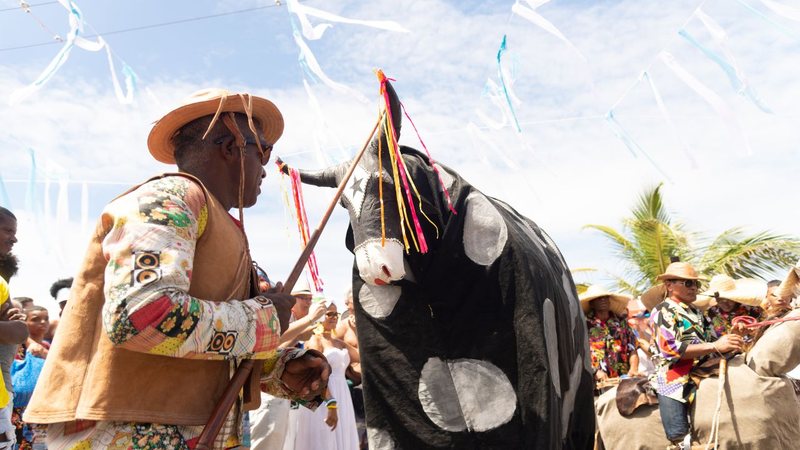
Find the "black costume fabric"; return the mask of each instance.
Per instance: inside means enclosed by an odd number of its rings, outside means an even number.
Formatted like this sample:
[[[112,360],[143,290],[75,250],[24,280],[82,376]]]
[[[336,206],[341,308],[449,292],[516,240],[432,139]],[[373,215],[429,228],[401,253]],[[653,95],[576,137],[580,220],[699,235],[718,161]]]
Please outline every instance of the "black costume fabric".
[[[413,251],[405,256],[415,281],[400,281],[400,298],[386,317],[373,317],[360,302],[375,287],[364,283],[355,268],[353,290],[362,366],[367,423],[371,449],[589,449],[593,444],[595,425],[587,334],[571,275],[556,245],[537,225],[502,202],[483,195],[451,169],[441,167],[454,181],[448,186],[457,215],[448,211],[438,178],[428,164],[428,158],[414,149],[401,148],[409,172],[424,198],[424,211],[439,226],[439,233],[421,218],[430,249],[425,255]],[[429,398],[420,395],[422,373],[428,363],[451,369],[471,361],[484,362],[503,370],[516,396],[513,414],[502,424],[486,429],[487,414],[493,414],[488,405],[472,404],[471,394],[493,388],[494,382],[470,387],[453,372],[437,386],[425,386],[441,401],[454,392],[458,398],[457,405],[438,404],[439,409],[460,409],[465,421],[449,420],[444,428],[431,419]],[[474,262],[465,251],[465,224],[469,219],[468,201],[487,199],[504,220],[508,235],[499,257],[486,266]],[[353,251],[352,228],[348,233],[348,248]]]

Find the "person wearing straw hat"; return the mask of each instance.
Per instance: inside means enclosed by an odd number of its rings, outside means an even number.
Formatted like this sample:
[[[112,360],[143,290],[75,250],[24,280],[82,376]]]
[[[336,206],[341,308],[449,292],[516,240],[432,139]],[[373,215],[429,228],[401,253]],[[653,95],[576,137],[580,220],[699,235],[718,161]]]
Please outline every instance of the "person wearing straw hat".
[[[600,382],[625,375],[636,376],[639,364],[635,337],[625,318],[627,305],[631,297],[609,292],[600,286],[592,285],[585,292],[579,296],[580,303],[587,321],[587,325],[592,366],[595,371],[595,381]]]
[[[666,436],[671,442],[673,448],[691,448],[691,437],[689,423],[689,405],[693,399],[696,387],[690,379],[691,370],[710,355],[741,350],[743,343],[742,337],[731,333],[718,339],[710,323],[692,303],[696,300],[702,279],[691,265],[685,262],[672,262],[657,279],[663,284],[667,299],[655,306],[651,317],[654,325],[655,341],[659,353],[656,373],[651,377],[651,381],[658,395],[660,415]]]
[[[255,205],[272,147],[283,132],[283,117],[275,104],[261,97],[218,89],[199,91],[155,123],[148,138],[148,150],[157,161],[178,166],[179,171],[156,176],[114,199],[104,208],[79,271],[38,384],[23,418],[26,423],[47,424],[47,446],[51,448],[105,448],[111,444],[124,448],[192,448],[228,384],[235,362],[246,357],[258,361],[239,401],[226,416],[213,448],[228,448],[240,445],[242,413],[258,406],[260,384],[272,392],[315,407],[331,370],[321,353],[297,349],[277,350],[281,331],[286,329],[294,299],[279,288],[262,293],[244,227],[243,209]],[[238,208],[238,220],[228,213]]]
[[[764,282],[752,279],[743,279],[735,280],[727,275],[722,274],[713,276],[710,281],[708,290],[701,295],[713,298],[716,303],[710,307],[705,313],[711,323],[716,335],[721,336],[731,332],[733,317],[748,316],[758,320],[762,315],[763,311],[759,305],[764,301],[767,287]]]

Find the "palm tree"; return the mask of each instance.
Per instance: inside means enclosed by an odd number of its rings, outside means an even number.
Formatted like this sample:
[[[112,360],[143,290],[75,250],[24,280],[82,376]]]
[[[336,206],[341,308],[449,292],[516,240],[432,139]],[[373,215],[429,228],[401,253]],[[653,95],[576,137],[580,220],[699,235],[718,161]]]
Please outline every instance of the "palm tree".
[[[673,258],[689,262],[701,273],[709,278],[716,274],[726,274],[735,278],[758,278],[767,277],[794,265],[800,258],[800,239],[790,236],[778,235],[765,231],[749,236],[740,226],[728,229],[715,238],[710,240],[687,230],[685,226],[672,218],[664,205],[659,185],[644,190],[629,217],[622,219],[622,232],[605,225],[589,224],[582,227],[598,231],[610,240],[618,256],[628,266],[623,276],[609,274],[616,282],[618,289],[639,295],[655,284],[657,275],[662,274]]]

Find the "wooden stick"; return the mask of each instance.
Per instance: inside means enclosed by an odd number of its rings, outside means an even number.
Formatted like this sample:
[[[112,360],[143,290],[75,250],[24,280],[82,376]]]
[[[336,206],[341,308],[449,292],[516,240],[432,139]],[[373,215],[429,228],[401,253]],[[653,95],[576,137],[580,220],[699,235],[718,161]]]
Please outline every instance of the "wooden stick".
[[[199,438],[195,450],[210,450],[221,428],[226,417],[231,409],[241,390],[251,374],[255,361],[250,359],[242,361],[214,409]],[[334,197],[322,218],[319,225],[315,230],[282,287],[282,292],[290,292],[299,278],[307,261],[343,192],[349,179],[366,150],[371,140],[384,117],[385,112],[380,115],[362,148],[353,160],[348,170],[339,185]]]

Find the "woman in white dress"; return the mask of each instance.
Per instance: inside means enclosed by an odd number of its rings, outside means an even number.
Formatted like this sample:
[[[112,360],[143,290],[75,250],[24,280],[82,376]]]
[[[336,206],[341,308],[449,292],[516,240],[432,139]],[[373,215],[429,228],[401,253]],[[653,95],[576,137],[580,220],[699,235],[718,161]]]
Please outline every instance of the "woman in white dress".
[[[359,443],[352,402],[344,373],[350,362],[348,346],[341,340],[333,337],[331,333],[336,327],[338,320],[338,313],[335,305],[331,304],[328,308],[322,326],[322,332],[313,336],[306,344],[307,348],[315,349],[323,353],[331,366],[331,374],[328,381],[328,398],[336,399],[333,403],[320,405],[314,412],[301,407],[297,411],[297,423],[294,449],[299,450],[358,450]]]

